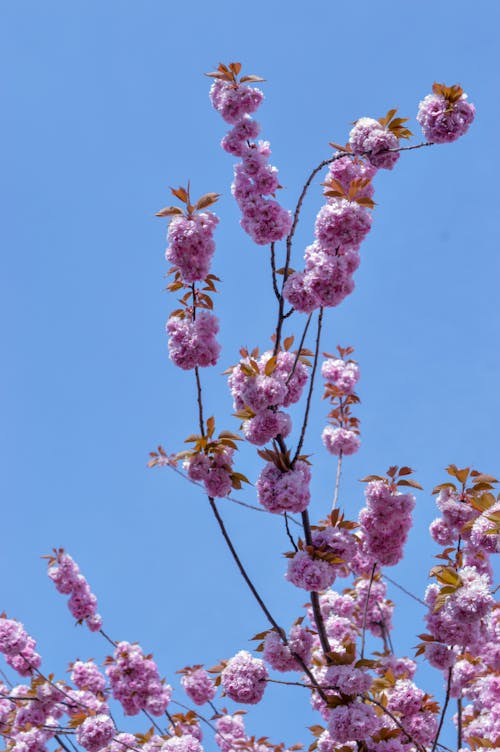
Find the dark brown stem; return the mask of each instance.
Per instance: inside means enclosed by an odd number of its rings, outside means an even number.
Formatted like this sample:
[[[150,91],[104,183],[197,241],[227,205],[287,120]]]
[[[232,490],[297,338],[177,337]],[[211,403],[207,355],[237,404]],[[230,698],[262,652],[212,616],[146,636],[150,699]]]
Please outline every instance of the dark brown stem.
[[[213,512],[225,541],[242,576],[260,607],[271,625],[277,632],[284,644],[288,647],[288,642],[285,631],[280,626],[271,614],[246,571],[236,551],[215,503],[214,498],[208,497]],[[326,697],[318,685],[314,676],[305,662],[298,654],[291,650],[292,655],[301,667],[311,681],[315,689],[317,689],[322,699],[326,701]]]
[[[296,352],[296,356],[291,370],[286,380],[285,384],[287,385],[291,379],[296,369],[297,364],[304,344],[305,339],[310,323],[312,316],[312,312],[308,317],[303,331],[299,345]]]
[[[99,631],[102,636],[111,644],[115,647],[117,646],[117,643],[101,628]]]
[[[310,594],[312,608],[317,631],[321,646],[327,662],[329,662],[328,656],[331,650],[323,618],[321,611],[318,593],[313,591]],[[305,540],[308,546],[312,545],[311,529],[308,511],[307,509],[301,514]]]
[[[404,734],[409,741],[421,752],[426,752],[425,747],[417,742],[408,732],[397,718],[380,702],[368,695],[364,695],[363,697],[366,701],[371,703],[382,709],[385,714],[395,723]]]
[[[462,746],[462,699],[460,696],[457,700],[457,749],[460,749]]]
[[[288,515],[285,511],[283,516],[284,516],[286,532],[291,543],[293,547],[296,552],[298,551],[298,548],[289,528],[288,519]]]
[[[318,318],[316,339],[314,357],[306,403],[306,407],[299,441],[297,447],[292,463],[292,468],[300,455],[300,454],[305,437],[311,401],[314,387],[314,383],[319,354],[321,334],[323,313],[323,309],[322,306],[319,310]]]
[[[365,602],[363,615],[362,630],[361,655],[361,660],[363,660],[364,656],[366,633],[366,625],[368,606],[369,602],[369,598],[377,564],[374,562],[372,569]]]
[[[199,425],[201,436],[205,436],[203,411],[202,392],[201,382],[198,365],[195,368],[195,374],[197,390],[198,416],[199,421]]]
[[[444,702],[439,723],[435,739],[432,748],[431,752],[435,752],[436,747],[438,744],[440,734],[443,726],[444,720],[450,697],[451,681],[452,677],[453,667],[451,666],[448,671],[448,675],[446,693]]]
[[[272,279],[273,289],[276,297],[278,301],[281,301],[281,295],[277,283],[276,273],[275,250],[275,242],[271,242],[271,259]]]
[[[277,630],[278,634],[286,639],[284,631],[279,625],[270,612],[264,602],[246,571],[237,553],[216,505],[213,497],[209,497],[209,502],[220,529],[225,541],[242,576],[260,607],[273,628]]]
[[[70,748],[64,743],[60,735],[56,734],[55,737],[56,740],[61,747],[67,752],[71,752]]]

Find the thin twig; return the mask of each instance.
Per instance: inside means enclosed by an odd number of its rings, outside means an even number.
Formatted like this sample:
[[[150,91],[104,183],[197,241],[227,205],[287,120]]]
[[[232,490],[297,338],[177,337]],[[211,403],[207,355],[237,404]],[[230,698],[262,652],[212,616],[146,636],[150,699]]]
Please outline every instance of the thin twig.
[[[338,457],[337,466],[336,477],[332,507],[332,511],[335,510],[338,502],[341,475],[342,465],[342,461],[343,453],[341,448]]]
[[[115,647],[117,646],[117,642],[116,642],[101,628],[99,631],[102,636],[110,643]]]
[[[198,416],[201,436],[205,436],[204,428],[203,405],[202,398],[202,394],[201,383],[198,365],[195,368],[195,374],[197,390]]]
[[[289,528],[288,521],[288,515],[285,511],[283,516],[284,516],[286,532],[291,543],[293,547],[296,552],[299,550]]]
[[[285,646],[288,646],[288,640],[284,630],[274,618],[268,609],[248,574],[236,551],[215,503],[214,498],[208,496],[210,505],[215,516],[222,534],[237,566],[242,576],[260,607],[271,625],[277,632]],[[297,661],[312,683],[318,691],[322,699],[326,699],[321,689],[317,685],[316,679],[305,662],[302,657],[292,650],[290,650],[291,654]]]
[[[331,648],[325,626],[323,616],[321,612],[319,597],[317,592],[312,591],[310,594],[312,608],[317,631],[321,646],[327,662],[329,662],[328,656],[331,652]],[[308,511],[307,509],[301,514],[305,540],[308,546],[312,545],[311,529]]]
[[[457,700],[457,749],[461,749],[462,745],[462,699],[460,696]]]
[[[287,386],[295,371],[304,343],[308,328],[312,317],[312,313],[310,313],[307,319],[301,338],[296,354],[294,362],[291,370],[285,382]]]
[[[435,739],[432,748],[431,752],[435,752],[436,747],[438,743],[440,734],[442,729],[446,712],[450,697],[451,682],[452,676],[453,668],[454,667],[450,666],[448,673],[447,685],[445,698],[437,731]]]
[[[275,244],[274,240],[271,244],[271,253],[270,257],[271,259],[272,279],[273,289],[276,297],[278,301],[282,300],[280,292],[278,288],[276,276],[275,250]]]
[[[320,307],[318,315],[317,330],[313,365],[311,373],[308,394],[307,393],[306,407],[301,432],[295,455],[291,464],[292,469],[300,454],[305,437],[312,395],[314,387],[314,383],[318,360],[319,354],[321,334],[323,313],[323,307]]]
[[[366,624],[368,608],[370,592],[374,577],[377,564],[374,562],[372,569],[369,583],[365,602],[363,615],[362,630],[361,656],[361,660],[364,660],[364,656],[366,633]]]
[[[381,575],[389,582],[414,600],[422,605],[427,608],[428,604],[417,596],[412,593],[394,580],[384,573]]]

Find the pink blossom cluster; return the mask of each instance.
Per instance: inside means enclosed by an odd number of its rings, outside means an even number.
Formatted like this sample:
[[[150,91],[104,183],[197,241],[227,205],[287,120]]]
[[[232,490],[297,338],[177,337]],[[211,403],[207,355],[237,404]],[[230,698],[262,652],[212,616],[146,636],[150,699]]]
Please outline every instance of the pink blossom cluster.
[[[219,221],[218,217],[211,212],[199,212],[183,216],[173,216],[169,224],[167,237],[169,244],[166,251],[166,259],[178,268],[184,282],[189,283],[204,280],[208,275],[211,261],[215,248],[213,237],[214,230]]]
[[[366,506],[359,512],[359,520],[365,552],[380,565],[392,566],[398,563],[403,555],[403,547],[412,524],[411,513],[415,504],[415,497],[411,494],[403,494],[399,493],[384,481],[376,481],[369,482],[365,490]]]
[[[328,358],[323,363],[321,369],[321,374],[326,381],[334,385],[339,392],[343,395],[349,395],[353,393],[356,385],[360,377],[359,366],[354,360],[345,360],[341,358]]]
[[[262,699],[266,686],[268,671],[262,659],[253,658],[248,651],[242,650],[229,660],[221,674],[221,684],[226,695],[237,703],[256,704]]]
[[[202,705],[210,701],[215,697],[217,690],[214,682],[206,671],[200,665],[191,669],[184,670],[181,680],[182,685],[188,696],[195,704]]]
[[[145,656],[140,646],[136,643],[132,644],[124,641],[117,644],[113,657],[110,661],[106,671],[110,681],[113,697],[120,702],[126,715],[135,715],[144,709],[156,717],[163,714],[170,700],[171,694],[171,687],[160,679],[156,665],[150,656]]]
[[[241,712],[238,712],[233,715],[226,714],[219,717],[215,723],[217,731],[214,739],[222,752],[232,752],[240,747],[243,747],[246,740],[246,736],[244,722]]]
[[[273,669],[282,672],[301,670],[301,666],[296,657],[298,655],[304,664],[309,665],[313,643],[313,636],[311,631],[299,624],[294,624],[290,630],[286,645],[280,635],[274,630],[270,630],[266,635],[264,641],[263,657]]]
[[[284,512],[298,513],[302,512],[308,507],[310,499],[310,492],[309,487],[311,476],[309,465],[305,462],[300,460],[295,463],[293,469],[283,471],[270,462],[265,465],[258,478],[256,485],[259,503],[270,512],[280,514]]]
[[[398,151],[391,151],[399,148],[399,141],[396,135],[389,129],[383,125],[377,120],[367,117],[363,117],[357,120],[349,135],[349,143],[354,154],[366,156],[371,165],[376,168],[388,169],[392,170],[400,155]]]
[[[27,676],[31,675],[33,670],[38,668],[41,664],[41,657],[35,650],[36,646],[36,642],[25,630],[23,625],[19,622],[13,619],[9,619],[4,615],[0,615],[0,653],[4,654],[7,663],[18,673],[22,676]]]
[[[460,537],[465,563],[475,567],[479,571],[485,574],[492,575],[490,560],[490,555],[500,551],[500,535],[495,532],[492,520],[500,511],[500,502],[496,502],[483,511],[474,507],[467,495],[461,495],[450,486],[446,486],[440,490],[436,500],[441,515],[432,522],[429,529],[432,537],[439,545],[448,546],[455,544]]]
[[[115,733],[115,727],[112,720],[109,716],[102,714],[88,716],[78,728],[76,735],[77,742],[88,752],[98,752],[104,748],[112,740]]]
[[[230,447],[223,447],[213,452],[209,455],[205,453],[198,453],[190,457],[185,461],[184,466],[190,479],[197,482],[203,482],[208,496],[213,497],[224,497],[231,492],[232,484],[232,470],[234,450]]]
[[[392,629],[392,616],[394,609],[394,603],[386,598],[387,588],[384,581],[376,575],[373,577],[363,576],[356,579],[354,583],[354,593],[356,600],[356,608],[353,615],[353,620],[361,631],[364,627],[375,636],[385,638]]]
[[[441,591],[438,584],[430,584],[426,591],[425,600],[429,607],[426,620],[429,631],[436,641],[448,646],[457,646],[475,651],[479,650],[487,635],[487,618],[494,604],[494,599],[490,592],[490,577],[486,574],[479,573],[475,567],[466,566],[457,570],[459,580],[458,585],[453,592],[447,595],[443,606],[437,607],[436,600]]]
[[[93,660],[84,661],[78,660],[71,665],[71,680],[79,690],[86,690],[95,694],[104,693],[106,682],[105,678]]]
[[[169,336],[169,355],[174,364],[184,370],[191,370],[197,367],[208,367],[216,364],[220,353],[221,347],[216,338],[219,328],[218,320],[213,314],[205,310],[197,311],[195,318],[191,310],[186,309],[183,316],[171,315],[166,325],[166,330]]]
[[[256,413],[270,408],[281,407],[287,407],[299,400],[304,386],[307,380],[307,370],[303,363],[295,357],[294,353],[287,351],[281,351],[277,353],[274,368],[266,374],[266,366],[273,356],[271,352],[267,350],[257,361],[253,359],[254,369],[250,367],[250,359],[246,357],[241,360],[239,365],[234,367],[229,376],[228,381],[233,398],[233,405],[236,410],[241,410],[246,406]]]
[[[328,723],[328,731],[333,741],[340,744],[353,740],[358,741],[366,741],[381,728],[381,721],[379,717],[376,713],[373,705],[367,704],[359,700],[356,700],[348,704],[342,704],[332,709],[329,714]]]
[[[315,556],[307,550],[299,550],[289,561],[287,571],[285,576],[288,581],[297,587],[312,592],[319,592],[325,590],[331,586],[335,580],[337,575],[337,571],[335,567],[326,560]]]
[[[451,87],[451,97],[447,96],[448,90],[440,85],[434,87],[434,92],[428,95],[420,102],[417,115],[417,120],[421,126],[425,138],[429,141],[435,143],[451,143],[466,133],[474,119],[475,113],[475,106],[467,101],[467,95],[458,87]],[[457,90],[455,95],[454,88]]]
[[[355,453],[359,450],[361,442],[359,436],[355,431],[348,429],[331,425],[327,425],[324,429],[321,436],[324,445],[329,453],[336,456],[343,455],[350,455]]]
[[[370,179],[370,171],[363,163],[346,156],[334,161],[330,168],[325,185],[332,179],[337,180],[339,173],[344,181],[349,175],[349,185],[346,189],[346,196],[330,197],[318,213],[315,224],[315,241],[305,249],[305,269],[291,274],[285,282],[284,293],[287,300],[297,311],[309,313],[320,307],[333,307],[339,305],[345,297],[353,291],[354,287],[353,275],[360,264],[359,247],[371,227],[372,217],[369,211],[358,199],[369,198],[373,191],[372,186],[367,184],[352,199],[348,198],[351,181]],[[339,169],[338,163],[342,163]]]
[[[228,152],[243,159],[235,166],[232,192],[242,212],[241,226],[252,238],[257,245],[264,245],[281,240],[291,229],[291,215],[272,197],[280,186],[276,167],[269,164],[268,160],[271,153],[269,143],[265,141],[254,142],[260,130],[259,124],[251,119],[250,114],[256,111],[263,98],[262,91],[244,85],[216,79],[211,88],[210,95],[213,106],[233,128],[224,138],[221,145]]]
[[[228,382],[233,399],[234,410],[243,411],[250,416],[243,421],[243,433],[251,444],[262,445],[279,435],[285,437],[291,432],[291,417],[277,408],[290,406],[299,400],[304,386],[307,380],[307,371],[305,365],[290,351],[279,351],[276,355],[273,368],[269,368],[269,363],[273,357],[272,352],[267,351],[257,360],[246,355],[231,371]]]
[[[99,631],[102,625],[102,618],[97,612],[97,600],[84,576],[80,572],[79,567],[69,554],[65,553],[63,549],[59,549],[49,561],[48,576],[54,583],[58,592],[69,595],[68,608],[72,614],[79,623],[84,622],[92,632]]]

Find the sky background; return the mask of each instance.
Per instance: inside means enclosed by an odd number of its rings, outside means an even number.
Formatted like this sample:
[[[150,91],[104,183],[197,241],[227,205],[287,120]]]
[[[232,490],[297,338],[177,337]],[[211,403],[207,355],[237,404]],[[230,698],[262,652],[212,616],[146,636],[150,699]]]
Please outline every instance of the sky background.
[[[258,114],[284,189],[279,199],[291,209],[310,170],[331,153],[328,141],[346,142],[352,121],[361,116],[379,117],[396,106],[420,139],[414,113],[434,81],[461,84],[477,107],[477,120],[462,141],[404,154],[393,172],[377,175],[373,229],[363,246],[354,295],[327,314],[322,349],[332,351],[338,344],[355,346],[362,374],[359,384],[362,449],[345,464],[340,502],[352,519],[363,504],[361,476],[384,472],[390,464],[410,464],[426,491],[419,494],[405,562],[387,573],[421,596],[436,549],[426,531],[436,514],[431,489],[445,478],[444,467],[451,462],[500,473],[498,445],[500,355],[499,348],[496,146],[499,117],[497,35],[500,13],[497,3],[422,2],[418,4],[325,2],[173,3],[168,0],[0,1],[2,274],[0,295],[2,338],[2,523],[0,608],[21,621],[37,640],[45,670],[61,675],[74,657],[103,659],[108,649],[100,637],[74,627],[64,600],[45,577],[43,555],[62,545],[78,561],[98,597],[105,628],[115,639],[136,640],[156,657],[162,674],[177,687],[176,669],[195,662],[211,665],[250,645],[248,638],[267,627],[228,556],[203,494],[169,470],[147,470],[148,452],[161,443],[172,453],[196,427],[193,374],[179,371],[169,362],[164,324],[176,300],[164,291],[166,222],[153,214],[170,201],[169,188],[191,182],[193,194],[221,193],[213,272],[223,279],[216,305],[224,348],[218,366],[203,374],[207,414],[215,414],[218,428],[238,429],[222,370],[237,361],[240,345],[267,349],[275,320],[267,249],[254,247],[239,226],[239,214],[230,194],[233,159],[218,147],[227,127],[208,102],[209,80],[202,75],[222,61],[243,61],[245,72],[263,76],[266,99]],[[280,519],[219,502],[239,552],[280,622],[287,628],[299,612],[305,596],[283,580],[288,543]],[[248,714],[248,731],[280,741],[310,743],[306,726],[316,722],[300,689],[269,687],[267,700]],[[314,466],[311,517],[318,520],[329,509],[336,463],[319,442],[328,407],[316,396],[305,446]],[[399,654],[410,654],[423,627],[421,607],[391,587],[396,603],[394,643]],[[300,267],[322,199],[318,178],[305,205],[294,248],[294,266]],[[262,464],[250,447],[242,449],[237,468],[254,481]],[[442,678],[425,668],[418,675],[420,684],[441,696]],[[127,730],[144,731],[150,724],[141,717],[127,721]],[[290,319],[287,334],[302,330],[303,316]],[[238,496],[253,503],[255,489],[248,487]]]

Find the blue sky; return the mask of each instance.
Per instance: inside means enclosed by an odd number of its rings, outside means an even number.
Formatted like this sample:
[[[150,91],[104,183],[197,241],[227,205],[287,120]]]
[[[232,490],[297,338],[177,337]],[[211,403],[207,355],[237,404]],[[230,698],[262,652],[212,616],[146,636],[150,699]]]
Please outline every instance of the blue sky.
[[[80,563],[98,595],[107,630],[118,639],[137,640],[157,657],[162,673],[175,684],[175,670],[191,662],[212,664],[249,645],[248,638],[266,626],[226,554],[203,495],[169,470],[147,471],[148,452],[160,443],[174,452],[196,425],[193,379],[169,363],[164,323],[175,302],[164,290],[165,223],[153,214],[170,201],[168,187],[191,182],[194,193],[221,192],[214,272],[224,280],[216,304],[224,347],[219,366],[204,375],[208,414],[215,414],[219,428],[237,429],[222,370],[237,360],[240,345],[267,347],[274,322],[267,249],[253,247],[238,225],[239,213],[231,198],[232,158],[218,147],[226,126],[208,103],[209,81],[202,74],[222,61],[241,60],[247,72],[263,75],[266,98],[258,116],[285,188],[280,200],[292,209],[309,170],[330,154],[328,141],[346,141],[351,122],[362,115],[377,117],[396,106],[419,137],[415,109],[434,81],[462,84],[477,108],[477,120],[461,142],[404,154],[393,172],[377,175],[373,229],[363,247],[354,295],[327,315],[323,349],[353,344],[363,373],[359,385],[362,450],[345,464],[341,501],[353,518],[362,504],[361,476],[385,471],[390,464],[410,464],[425,488],[418,500],[406,562],[389,574],[415,592],[422,593],[435,549],[425,531],[435,515],[431,491],[450,462],[498,474],[499,348],[496,146],[499,117],[497,32],[500,12],[493,2],[475,14],[468,3],[422,1],[418,6],[318,1],[241,5],[230,2],[175,4],[166,0],[37,2],[1,0],[0,35],[2,162],[0,189],[3,212],[2,337],[4,356],[0,379],[4,431],[1,439],[3,516],[1,608],[22,621],[38,641],[46,669],[62,673],[70,659],[105,655],[100,639],[73,627],[64,602],[45,577],[40,555],[63,545]],[[220,502],[239,550],[283,624],[290,624],[304,598],[283,581],[283,552],[289,547],[279,520]],[[304,728],[314,720],[293,688],[269,689],[269,704],[252,710],[249,730],[291,743],[309,740]],[[305,447],[314,462],[312,518],[322,517],[333,488],[335,464],[319,443],[327,406],[317,398]],[[408,652],[422,628],[411,601],[391,590],[399,605],[394,639],[397,651]],[[305,206],[294,249],[295,266],[299,266],[322,197],[318,180]],[[255,480],[260,466],[253,450],[243,449],[239,469]],[[439,694],[441,681],[424,670],[420,676]],[[254,501],[252,487],[241,498]]]

